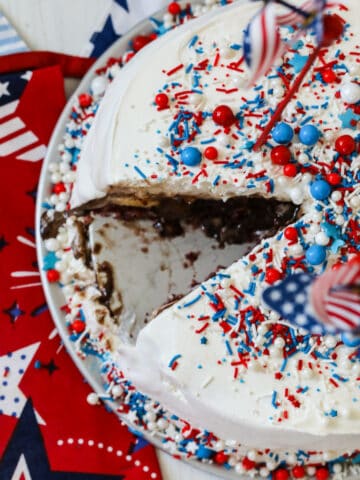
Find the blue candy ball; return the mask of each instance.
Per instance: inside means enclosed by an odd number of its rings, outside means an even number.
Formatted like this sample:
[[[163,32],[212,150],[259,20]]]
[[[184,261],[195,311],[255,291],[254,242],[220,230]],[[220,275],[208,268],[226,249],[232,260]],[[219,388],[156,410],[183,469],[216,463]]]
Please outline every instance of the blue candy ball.
[[[310,190],[312,197],[316,199],[317,200],[324,200],[329,197],[329,196],[331,192],[331,187],[329,183],[324,180],[315,180],[311,185]]]
[[[305,145],[310,146],[314,145],[318,140],[320,136],[320,133],[318,129],[313,125],[304,125],[300,130],[299,134],[299,138],[301,142]]]
[[[292,139],[294,134],[293,130],[291,126],[283,122],[281,122],[276,125],[274,129],[273,128],[272,136],[274,140],[275,141],[280,144],[285,144],[290,143]]]
[[[202,155],[199,149],[198,149],[194,147],[185,147],[181,152],[181,159],[182,163],[188,166],[195,166],[201,163]]]
[[[319,265],[323,263],[325,261],[326,257],[326,248],[322,246],[318,245],[313,245],[307,249],[305,254],[307,262],[312,265]]]
[[[208,448],[203,445],[200,445],[196,452],[196,454],[197,458],[202,459],[209,459],[214,455],[214,451]]]

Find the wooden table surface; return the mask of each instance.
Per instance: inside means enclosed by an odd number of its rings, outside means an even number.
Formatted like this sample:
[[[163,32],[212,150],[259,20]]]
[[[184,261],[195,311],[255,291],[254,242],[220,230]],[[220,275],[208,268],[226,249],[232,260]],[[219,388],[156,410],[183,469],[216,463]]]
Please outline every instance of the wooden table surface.
[[[48,50],[59,51],[71,54],[83,55],[86,51],[87,42],[106,10],[109,0],[0,0],[0,8],[19,32],[30,48],[38,50]],[[220,480],[220,477],[210,475],[192,468],[186,464],[172,459],[169,455],[159,452],[159,458],[164,480]],[[69,91],[75,87],[74,81],[67,85]]]

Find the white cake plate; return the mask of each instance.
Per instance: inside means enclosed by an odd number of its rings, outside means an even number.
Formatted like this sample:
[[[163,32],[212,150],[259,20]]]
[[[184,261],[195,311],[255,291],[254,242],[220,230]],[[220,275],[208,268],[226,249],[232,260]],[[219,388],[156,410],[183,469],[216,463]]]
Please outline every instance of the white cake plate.
[[[106,227],[106,241],[100,233],[104,222],[100,217],[91,225],[90,240],[93,244],[109,241],[113,248],[103,248],[97,259],[99,263],[106,260],[114,264],[116,255],[116,280],[121,289],[126,308],[130,311],[135,310],[138,316],[142,317],[164,303],[170,294],[184,294],[189,291],[191,282],[201,281],[220,265],[229,265],[242,256],[249,248],[249,244],[228,246],[224,249],[219,249],[214,241],[207,238],[200,232],[193,232],[171,240],[159,240],[145,224],[141,235],[134,233],[133,229],[127,228],[107,220],[110,225]],[[106,394],[100,372],[101,363],[97,357],[88,355],[84,360],[77,354],[74,343],[70,340],[64,314],[60,308],[64,303],[64,297],[59,286],[49,283],[42,267],[46,250],[40,234],[40,222],[43,211],[42,204],[51,193],[51,181],[48,167],[50,162],[59,162],[58,146],[62,141],[72,108],[79,94],[89,91],[91,82],[96,75],[96,70],[105,66],[108,58],[122,56],[128,49],[129,41],[140,34],[146,34],[153,30],[153,24],[148,19],[141,22],[116,42],[99,58],[86,75],[68,102],[54,130],[43,165],[39,183],[36,213],[36,227],[37,251],[42,283],[49,308],[60,336],[69,354],[84,377],[97,394]],[[238,474],[232,470],[228,471],[222,467],[184,458],[183,461],[210,474],[220,476],[225,479],[235,480],[249,480],[248,476]],[[149,293],[141,298],[136,297],[134,285],[139,283],[139,278],[130,276],[134,270],[148,273],[142,276],[144,284],[137,290]],[[136,430],[147,440],[156,447],[166,452],[160,438],[150,435],[136,426]],[[126,424],[126,420],[116,411],[117,405],[116,401],[107,401],[107,406]],[[186,253],[202,251],[196,260],[187,261]],[[163,9],[152,17],[161,19],[165,11]],[[117,247],[120,243],[122,252],[120,256]],[[133,258],[133,263],[128,264],[129,258]],[[193,5],[200,2],[193,0]]]

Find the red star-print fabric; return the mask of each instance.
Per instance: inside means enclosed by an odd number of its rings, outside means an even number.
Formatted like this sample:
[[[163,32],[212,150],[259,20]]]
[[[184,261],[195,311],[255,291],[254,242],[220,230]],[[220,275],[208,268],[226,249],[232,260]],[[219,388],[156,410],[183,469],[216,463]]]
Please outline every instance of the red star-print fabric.
[[[31,70],[14,71],[14,59],[8,56],[13,71],[0,75],[0,177],[2,181],[0,192],[0,276],[1,280],[0,303],[0,478],[8,480],[62,478],[147,480],[161,478],[154,449],[128,431],[115,416],[101,407],[91,407],[86,400],[90,390],[63,347],[45,303],[37,265],[34,232],[34,220],[36,192],[42,161],[54,125],[65,103],[62,69],[52,61],[52,66]],[[24,432],[35,432],[29,440],[33,447],[25,449]],[[3,57],[1,68],[2,73],[8,57]],[[21,65],[27,64],[24,60],[26,54],[21,54]],[[33,426],[34,417],[38,427]],[[67,472],[58,475],[53,472]]]

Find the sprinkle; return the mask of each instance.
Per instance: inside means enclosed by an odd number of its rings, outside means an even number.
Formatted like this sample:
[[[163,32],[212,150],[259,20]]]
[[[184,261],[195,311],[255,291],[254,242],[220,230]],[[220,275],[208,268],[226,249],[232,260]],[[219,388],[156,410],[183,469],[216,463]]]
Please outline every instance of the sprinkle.
[[[170,360],[170,361],[168,365],[168,367],[172,369],[172,370],[176,370],[175,369],[177,366],[178,365],[177,360],[181,358],[183,356],[180,354],[176,355]]]
[[[165,73],[169,76],[173,75],[175,73],[184,67],[184,65],[183,64],[179,64],[179,65],[175,67],[167,72]]]
[[[272,404],[275,409],[279,408],[278,407],[276,400],[277,396],[277,392],[275,391],[273,391],[272,398]]]
[[[138,166],[134,166],[134,170],[144,179],[148,178],[146,176],[141,170]]]
[[[233,352],[229,341],[227,340],[225,340],[225,343],[227,351],[230,354],[228,355],[233,355]]]
[[[193,47],[197,42],[199,38],[198,35],[195,35],[191,40],[189,43],[189,48]]]
[[[201,299],[201,295],[199,294],[198,296],[188,302],[184,304],[183,305],[184,308],[186,308],[194,304],[200,300]]]

